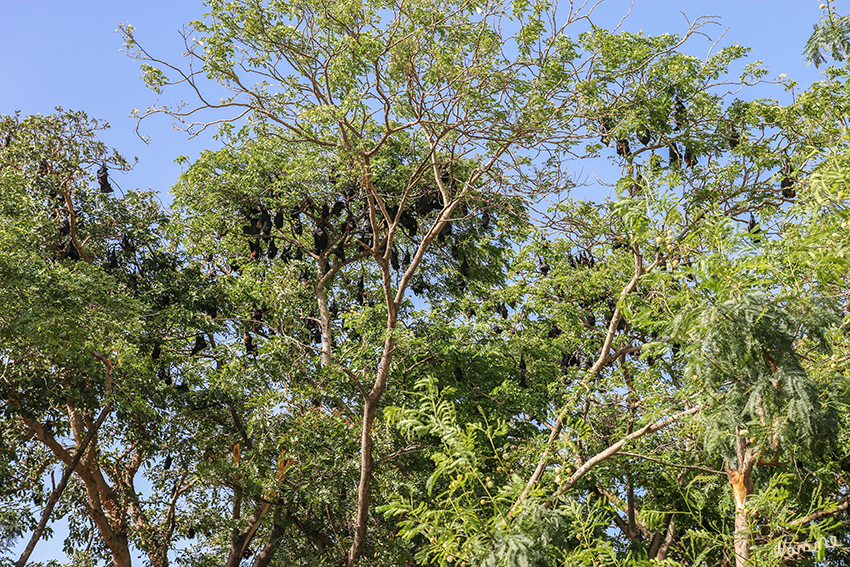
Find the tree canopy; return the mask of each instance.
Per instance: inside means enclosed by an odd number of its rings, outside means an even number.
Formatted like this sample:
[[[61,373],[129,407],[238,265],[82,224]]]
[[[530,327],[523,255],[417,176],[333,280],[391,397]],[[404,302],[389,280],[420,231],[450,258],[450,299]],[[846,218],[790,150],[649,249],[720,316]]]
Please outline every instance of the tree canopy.
[[[191,136],[215,127],[222,147],[185,162],[168,212],[146,191],[113,192],[108,175],[133,165],[95,139],[103,125],[80,111],[0,119],[0,349],[2,401],[0,546],[30,541],[19,566],[59,517],[70,525],[64,548],[72,564],[129,566],[137,555],[151,565],[514,565],[844,565],[850,544],[847,337],[850,206],[847,117],[850,109],[848,67],[832,67],[787,105],[759,96],[772,82],[743,46],[720,47],[703,60],[686,53],[687,41],[709,22],[698,18],[682,36],[607,31],[592,24],[592,9],[537,2],[349,2],[208,0],[209,13],[184,30],[187,58],[182,66],[148,52],[130,25],[122,28],[129,55],[141,62],[144,80],[156,94],[186,86],[194,98],[176,106],[150,106],[138,119],[164,113]],[[580,198],[582,159],[609,158],[612,192],[600,202]],[[819,66],[827,44],[841,63],[840,21],[830,5],[805,54]]]

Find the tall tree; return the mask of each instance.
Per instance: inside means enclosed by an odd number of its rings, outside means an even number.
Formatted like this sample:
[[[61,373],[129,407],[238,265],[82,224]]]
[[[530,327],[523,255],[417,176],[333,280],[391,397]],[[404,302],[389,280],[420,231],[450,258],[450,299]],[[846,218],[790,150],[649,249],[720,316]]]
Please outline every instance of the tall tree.
[[[442,440],[428,495],[403,496],[381,510],[403,519],[405,537],[427,536],[420,559],[491,564],[578,564],[602,556],[615,563],[641,564],[666,559],[684,564],[773,565],[791,559],[803,541],[826,556],[826,535],[845,532],[836,516],[846,509],[846,498],[832,483],[844,449],[832,443],[846,436],[843,360],[844,338],[835,332],[846,307],[846,192],[834,148],[843,146],[844,82],[835,80],[815,86],[787,108],[770,101],[725,101],[710,88],[737,50],[723,51],[707,62],[672,52],[647,74],[639,64],[642,45],[674,40],[597,31],[585,40],[612,55],[611,85],[597,80],[599,147],[623,167],[616,194],[604,205],[566,200],[553,209],[549,228],[557,237],[531,243],[520,254],[503,295],[516,301],[515,338],[524,343],[529,381],[549,380],[549,390],[558,392],[542,432],[533,442],[500,443],[507,430],[460,416],[457,404],[425,393],[418,406],[393,410],[402,430],[411,440],[437,434]],[[609,114],[606,102],[620,98],[641,102]],[[549,326],[547,349],[533,352]],[[797,498],[787,498],[786,485],[795,487]],[[824,482],[834,486],[824,498]]]
[[[406,290],[430,284],[434,293],[448,289],[434,281],[442,250],[455,251],[461,285],[475,258],[460,249],[454,226],[469,230],[472,219],[497,206],[499,218],[524,213],[519,201],[512,210],[507,205],[525,194],[540,195],[561,189],[557,176],[538,177],[528,151],[555,162],[584,136],[580,128],[587,119],[586,94],[610,55],[593,47],[581,52],[566,31],[587,19],[589,13],[571,9],[559,11],[545,4],[467,3],[346,4],[315,2],[210,2],[206,19],[192,23],[184,35],[191,64],[183,69],[155,58],[137,42],[133,28],[123,28],[130,55],[142,61],[147,83],[158,92],[174,83],[188,86],[198,102],[184,106],[149,108],[139,118],[166,112],[192,135],[218,124],[228,143],[254,149],[277,148],[273,163],[260,165],[246,156],[216,172],[216,177],[239,176],[229,190],[242,198],[247,227],[241,235],[255,258],[266,251],[265,243],[280,242],[302,262],[288,274],[315,296],[316,307],[302,313],[317,330],[321,368],[348,378],[355,395],[337,396],[360,405],[357,502],[346,563],[355,564],[365,551],[373,493],[375,432],[379,427],[379,408],[391,384]],[[382,331],[358,342],[359,352],[333,346],[341,336],[332,323],[330,299],[339,280],[346,282],[356,303],[369,303],[368,294],[382,303],[369,313],[383,319]],[[342,205],[352,222],[337,226],[329,221],[338,200],[348,198]],[[219,103],[209,101],[215,89],[202,79],[210,78],[231,92]],[[644,65],[676,46],[671,44],[646,51]],[[271,213],[283,211],[283,224],[269,231],[264,228]],[[394,268],[404,243],[411,262],[398,272]],[[500,27],[512,18],[517,33],[507,36]],[[187,182],[222,183],[188,174]],[[238,209],[238,198],[214,204]],[[239,555],[238,537],[231,549],[231,562]],[[615,110],[628,102],[616,99],[608,105]],[[208,121],[195,120],[205,112],[216,112]],[[222,252],[208,243],[202,254]]]
[[[177,255],[167,252],[161,230],[168,220],[152,193],[126,191],[123,196],[115,174],[127,170],[130,164],[96,138],[109,125],[90,119],[83,113],[59,111],[52,116],[3,116],[0,125],[5,144],[0,151],[2,226],[0,233],[0,358],[3,366],[1,386],[3,405],[2,461],[4,509],[10,512],[2,527],[16,536],[31,527],[37,528],[18,564],[22,566],[56,513],[67,516],[71,531],[65,548],[78,560],[110,559],[114,565],[131,565],[131,544],[146,554],[152,565],[167,566],[178,502],[186,489],[185,476],[165,488],[169,497],[149,499],[136,490],[137,478],[150,475],[145,463],[162,458],[175,433],[168,417],[179,393],[162,381],[164,364],[184,358],[176,352],[187,343],[181,330],[199,319],[187,313],[186,289],[195,297],[205,294],[202,276],[177,270]]]

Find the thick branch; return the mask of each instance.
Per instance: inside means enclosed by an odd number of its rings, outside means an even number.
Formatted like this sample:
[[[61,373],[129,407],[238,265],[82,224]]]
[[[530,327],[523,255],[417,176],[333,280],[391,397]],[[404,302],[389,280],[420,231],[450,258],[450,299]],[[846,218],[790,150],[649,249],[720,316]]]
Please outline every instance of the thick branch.
[[[70,464],[66,467],[60,482],[53,491],[44,509],[39,523],[32,535],[28,544],[17,563],[15,567],[24,567],[33,551],[49,520],[51,513],[68,483],[71,476],[106,417],[112,411],[112,402],[108,401],[102,410],[95,423],[79,446]]]
[[[587,460],[556,492],[550,500],[550,504],[556,498],[563,494],[572,487],[593,468],[598,464],[618,453],[620,449],[630,441],[637,439],[645,435],[659,431],[676,422],[683,417],[696,413],[702,409],[702,406],[695,406],[686,410],[656,422],[650,423],[638,430],[626,436],[616,443]]]

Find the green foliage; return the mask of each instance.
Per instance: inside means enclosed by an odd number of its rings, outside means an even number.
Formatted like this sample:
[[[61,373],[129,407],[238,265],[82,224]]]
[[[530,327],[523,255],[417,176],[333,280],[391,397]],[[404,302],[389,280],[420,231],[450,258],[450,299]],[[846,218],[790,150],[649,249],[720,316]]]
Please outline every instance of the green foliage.
[[[789,105],[746,96],[767,71],[751,63],[737,79],[726,71],[749,53],[742,46],[723,48],[703,61],[684,53],[680,36],[549,28],[562,13],[547,2],[480,3],[212,2],[205,19],[191,23],[190,55],[200,74],[183,72],[143,51],[131,26],[123,27],[130,54],[142,61],[143,79],[157,94],[172,85],[204,76],[231,90],[208,125],[189,121],[206,106],[146,109],[139,117],[165,111],[193,133],[219,122],[222,150],[204,152],[178,179],[171,218],[144,192],[129,192],[119,199],[95,189],[95,167],[117,173],[130,165],[95,139],[99,125],[81,113],[1,118],[0,133],[13,135],[0,151],[0,392],[4,401],[0,437],[0,541],[4,546],[35,525],[49,474],[58,473],[103,408],[111,410],[55,513],[71,518],[65,547],[74,564],[97,564],[135,546],[156,566],[177,549],[184,565],[239,564],[247,547],[258,565],[727,565],[742,537],[758,565],[779,565],[790,542],[813,545],[811,561],[838,557],[826,537],[850,538],[838,515],[850,462],[847,414],[847,274],[850,267],[847,112],[850,102],[846,69],[833,69]],[[619,173],[605,202],[576,199],[566,162],[583,148],[587,155],[609,155]],[[842,58],[840,18],[831,16],[809,50],[817,65],[826,44]],[[502,35],[505,17],[516,22],[514,35]],[[134,486],[144,478],[153,492],[141,495]]]
[[[827,9],[827,13],[818,24],[814,24],[814,31],[806,43],[803,53],[805,59],[819,68],[826,60],[823,52],[828,53],[831,58],[842,63],[850,54],[850,16],[837,16],[830,0]]]

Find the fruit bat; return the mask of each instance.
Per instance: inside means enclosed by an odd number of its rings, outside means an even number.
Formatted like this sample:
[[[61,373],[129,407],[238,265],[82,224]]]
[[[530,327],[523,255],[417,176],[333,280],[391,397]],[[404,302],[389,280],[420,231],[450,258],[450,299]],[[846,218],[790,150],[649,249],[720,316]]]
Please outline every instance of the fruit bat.
[[[396,251],[394,247],[391,251],[391,257],[390,257],[392,269],[399,272],[400,267],[399,263],[399,259],[397,251]]]
[[[131,235],[128,233],[124,233],[120,241],[120,245],[122,249],[126,252],[130,252],[131,253],[137,251]]]
[[[453,370],[453,377],[455,382],[462,382],[463,380],[463,374],[462,370],[459,366],[455,366]]]
[[[296,247],[293,253],[293,258],[297,261],[302,261],[303,259],[303,251],[300,247]]]
[[[729,143],[730,149],[734,149],[738,146],[740,142],[740,138],[739,134],[735,131],[734,131],[730,134],[729,139]]]
[[[321,212],[321,218],[322,220],[326,220],[328,219],[330,215],[330,211],[329,207],[326,203],[322,205]]]
[[[642,182],[643,180],[641,172],[638,170],[635,177],[635,181],[632,185],[629,190],[632,197],[640,193],[642,189]]]
[[[405,251],[405,254],[402,261],[402,264],[405,269],[410,265],[411,261],[411,256],[409,251]]]
[[[157,379],[169,386],[172,384],[172,380],[170,374],[165,367],[160,367],[157,373]]]
[[[246,354],[251,355],[257,357],[258,351],[254,344],[252,336],[248,333],[244,333],[243,340],[245,348]]]
[[[614,242],[612,245],[612,250],[617,250],[621,248],[629,248],[629,243],[623,236],[617,235],[614,240]]]
[[[331,216],[339,216],[342,212],[344,210],[345,204],[343,201],[339,200],[334,203],[334,204],[330,212]]]
[[[614,125],[612,120],[609,118],[605,118],[602,122],[602,135],[600,141],[603,145],[608,146],[610,141],[608,134],[613,128]]]
[[[334,255],[338,258],[340,262],[345,262],[346,258],[344,244],[344,243],[341,239],[334,250]]]
[[[686,120],[687,110],[685,106],[679,97],[676,97],[674,115],[676,130],[680,130],[685,122]]]
[[[416,203],[416,209],[419,215],[426,216],[433,210],[434,198],[432,195],[425,194],[417,198]]]
[[[96,176],[100,186],[100,192],[104,194],[112,193],[113,190],[108,180],[108,169],[104,162],[97,172]]]
[[[416,219],[410,216],[410,220],[406,226],[408,230],[407,234],[409,238],[414,238],[418,231],[418,223]]]
[[[272,220],[269,212],[265,208],[261,209],[258,225],[259,223],[263,234],[266,236],[270,235],[272,227]]]
[[[371,221],[368,215],[364,215],[364,218],[360,228],[361,233],[368,235],[368,234],[372,234],[372,226]]]
[[[161,354],[161,347],[159,343],[155,344],[152,350],[151,357],[152,360],[157,360],[160,358]]]
[[[292,252],[291,247],[288,246],[282,250],[280,254],[281,259],[284,264],[288,264],[292,257]]]
[[[78,261],[80,258],[79,253],[74,244],[73,240],[69,239],[59,255],[63,258],[71,259],[73,261]]]
[[[314,243],[312,251],[314,254],[319,255],[323,253],[325,249],[327,249],[329,242],[327,231],[323,227],[317,226],[313,231],[313,239]]]
[[[756,222],[754,217],[751,212],[748,224],[748,231],[753,237],[753,241],[757,242],[760,240],[760,236],[757,236],[760,234],[761,230]]]
[[[262,250],[260,245],[258,241],[249,241],[250,258],[253,260],[258,260],[262,255]]]
[[[357,184],[354,180],[345,186],[344,190],[344,194],[346,198],[350,199],[354,198],[357,194]]]
[[[355,299],[359,305],[363,305],[364,301],[364,289],[365,291],[364,283],[364,279],[362,275],[359,280],[357,285],[357,289]]]
[[[468,262],[466,258],[464,258],[460,266],[459,270],[461,275],[468,278],[470,269]]]
[[[275,215],[273,222],[274,226],[278,229],[282,229],[283,226],[284,216],[282,211],[278,211]]]
[[[681,160],[681,156],[674,142],[670,142],[669,147],[669,162],[671,166],[678,166]]]
[[[629,143],[627,139],[617,139],[616,142],[616,154],[625,157],[631,156],[631,152]]]
[[[550,266],[549,265],[545,260],[541,259],[540,258],[537,268],[540,273],[544,276],[548,274],[550,270]]]
[[[191,351],[191,355],[195,355],[199,353],[205,349],[208,345],[203,334],[198,334],[194,345]]]
[[[387,209],[387,219],[389,223],[394,222],[396,217],[398,214],[399,207],[397,206],[388,206]]]
[[[485,210],[482,215],[481,220],[481,228],[485,230],[490,227],[489,226],[491,221],[491,216],[489,212]]]
[[[111,249],[108,254],[107,263],[107,267],[110,269],[117,269],[118,265],[117,257],[114,249]]]
[[[172,457],[169,453],[169,455],[167,455],[164,461],[163,468],[165,470],[169,470],[172,464]]]
[[[507,319],[509,315],[509,313],[507,307],[503,303],[498,305],[496,309],[503,319]]]
[[[273,259],[277,256],[278,252],[278,248],[277,248],[274,240],[272,239],[269,244],[269,246],[267,251],[267,255],[268,259],[272,260]]]
[[[639,142],[644,146],[649,145],[651,139],[649,131],[647,127],[643,126],[637,133],[637,137]]]
[[[357,228],[355,220],[350,216],[345,220],[345,222],[340,225],[339,231],[344,234],[355,232]]]
[[[788,199],[792,199],[796,196],[796,192],[793,187],[794,183],[793,175],[794,169],[789,160],[786,160],[784,167],[784,176],[780,184],[783,198]]]
[[[251,312],[251,320],[258,323],[263,321],[264,315],[264,310],[254,306]]]
[[[685,146],[684,161],[688,167],[692,167],[698,163],[696,156],[692,152],[691,148],[687,145]]]

